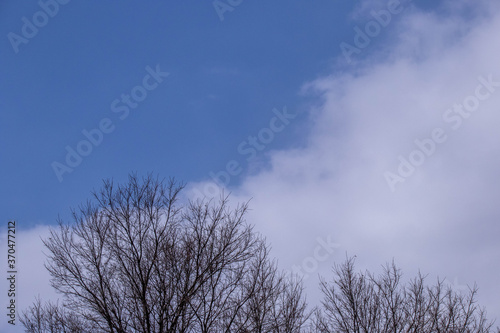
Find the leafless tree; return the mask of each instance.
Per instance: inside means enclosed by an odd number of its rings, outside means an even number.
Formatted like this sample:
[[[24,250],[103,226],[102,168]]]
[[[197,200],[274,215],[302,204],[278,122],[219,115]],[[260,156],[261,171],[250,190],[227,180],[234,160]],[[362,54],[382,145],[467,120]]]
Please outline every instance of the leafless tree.
[[[477,287],[470,288],[467,293],[454,291],[450,286],[445,286],[444,281],[438,280],[434,286],[425,286],[425,277],[420,274],[405,285],[401,281],[402,273],[393,263],[384,267],[383,273],[379,276],[369,273],[355,272],[355,262],[354,258],[348,258],[343,264],[333,266],[334,277],[332,283],[322,279],[320,285],[321,290],[324,296],[321,307],[316,311],[315,324],[318,332],[344,332],[387,333],[392,332],[419,333],[423,332],[430,333],[436,332],[451,333],[475,333],[492,332],[493,323],[487,321],[485,311],[476,304]]]
[[[303,288],[301,281],[292,276],[287,275],[283,273],[279,273],[276,267],[276,263],[268,260],[268,251],[265,247],[258,255],[259,259],[251,268],[250,275],[246,285],[247,293],[249,296],[249,301],[245,303],[242,313],[244,318],[243,331],[255,333],[268,332],[282,332],[295,333],[302,332],[305,323],[309,317],[306,309],[307,305],[302,296]]]
[[[73,223],[60,222],[44,242],[48,252],[47,266],[53,287],[64,298],[56,304],[37,299],[20,318],[27,332],[38,333],[136,332],[183,333],[200,332],[273,333],[338,332],[473,333],[492,332],[492,323],[487,321],[485,311],[476,304],[477,286],[464,293],[456,292],[439,280],[432,286],[425,285],[425,276],[419,275],[407,283],[402,283],[402,273],[393,263],[385,266],[382,275],[356,272],[353,257],[334,267],[334,281],[321,280],[320,287],[324,297],[321,306],[314,310],[314,317],[310,320],[301,280],[278,271],[277,263],[271,259],[269,245],[245,221],[247,203],[230,208],[227,196],[216,200],[181,203],[179,197],[183,187],[172,180],[166,182],[150,176],[141,179],[132,175],[126,184],[116,185],[111,181],[105,181],[101,190],[93,193],[93,198],[73,212]]]
[[[179,204],[179,194],[183,187],[172,180],[167,183],[151,176],[141,179],[131,175],[127,184],[117,186],[111,181],[105,181],[101,190],[94,193],[93,198],[73,213],[74,222],[68,225],[59,220],[59,228],[52,230],[49,238],[44,240],[49,259],[46,266],[51,276],[52,287],[63,295],[63,305],[43,304],[38,300],[22,315],[22,322],[28,332],[257,332],[298,332],[307,318],[306,305],[301,282],[284,276],[269,258],[269,249],[264,239],[253,231],[244,219],[247,209],[246,203],[231,209],[225,196],[217,202],[209,201],[190,202],[184,205]]]
[[[21,321],[28,332],[39,333],[47,332],[56,333],[62,333],[71,332],[75,333],[88,332],[92,331],[92,327],[88,326],[77,316],[74,313],[67,311],[56,303],[56,304],[49,302],[43,304],[40,298],[37,298],[33,304],[28,310],[24,311]]]

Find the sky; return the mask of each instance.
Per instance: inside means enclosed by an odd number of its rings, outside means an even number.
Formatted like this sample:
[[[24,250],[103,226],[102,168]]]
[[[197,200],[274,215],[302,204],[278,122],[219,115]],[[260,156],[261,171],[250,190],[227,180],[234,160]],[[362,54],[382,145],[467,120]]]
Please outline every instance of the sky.
[[[36,295],[53,299],[41,241],[59,217],[69,222],[71,210],[79,205],[108,178],[123,183],[131,172],[173,177],[186,183],[186,199],[216,196],[223,187],[234,203],[251,200],[247,220],[268,239],[281,268],[303,275],[311,304],[318,300],[317,285],[318,275],[330,277],[330,268],[348,255],[356,255],[358,268],[379,271],[381,265],[394,259],[408,278],[420,271],[429,274],[429,284],[439,277],[458,291],[476,283],[480,289],[478,299],[492,319],[500,317],[500,266],[499,143],[500,78],[499,51],[500,6],[488,0],[420,1],[257,1],[237,0],[170,2],[43,0],[37,2],[7,0],[0,3],[0,188],[1,251],[7,252],[7,222],[16,220],[17,311],[29,306]],[[20,331],[19,323],[14,329],[2,314],[0,331]],[[4,310],[9,299],[3,291],[0,301]]]

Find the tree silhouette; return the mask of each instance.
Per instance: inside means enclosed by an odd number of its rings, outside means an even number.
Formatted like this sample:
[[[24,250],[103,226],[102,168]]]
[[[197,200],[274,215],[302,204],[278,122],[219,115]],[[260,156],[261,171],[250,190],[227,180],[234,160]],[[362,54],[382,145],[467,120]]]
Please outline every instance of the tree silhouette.
[[[440,280],[429,287],[421,274],[404,284],[401,280],[402,274],[394,263],[386,265],[381,275],[355,272],[355,258],[347,258],[345,262],[333,266],[333,281],[320,280],[323,302],[310,312],[307,308],[302,281],[278,270],[277,262],[271,259],[269,246],[245,221],[247,203],[230,208],[227,196],[216,200],[180,203],[179,196],[184,187],[173,180],[166,182],[150,175],[141,179],[131,174],[127,183],[118,186],[108,179],[99,192],[93,192],[93,198],[72,213],[74,221],[70,224],[59,221],[59,225],[44,242],[48,252],[47,268],[51,276],[51,285],[64,297],[59,303],[43,302],[38,298],[19,318],[28,332],[39,333],[73,332],[78,333],[96,332],[123,333],[127,332],[160,333],[196,332],[279,333],[319,332],[324,333],[412,333],[480,333],[493,332],[493,323],[487,321],[485,311],[476,304],[477,287],[470,288],[467,292],[457,292]]]
[[[105,181],[101,190],[93,194],[93,199],[73,212],[74,223],[70,225],[59,221],[59,229],[51,230],[50,237],[43,241],[49,253],[49,262],[46,266],[51,276],[52,287],[64,296],[63,305],[49,303],[44,304],[39,300],[23,314],[22,322],[29,332],[298,332],[307,318],[302,283],[279,272],[276,263],[269,259],[269,248],[262,237],[256,234],[243,218],[248,208],[245,203],[231,210],[225,196],[219,202],[207,201],[191,202],[183,206],[178,203],[179,194],[183,187],[172,180],[167,183],[149,176],[141,180],[131,175],[127,184],[115,186],[112,181]]]
[[[466,293],[456,292],[449,286],[445,287],[443,280],[438,280],[434,286],[425,286],[425,277],[420,274],[405,285],[401,283],[402,272],[393,263],[386,265],[382,274],[378,277],[369,272],[365,273],[355,272],[355,258],[348,258],[345,262],[333,267],[334,279],[330,282],[322,279],[320,285],[324,298],[320,308],[316,310],[315,323],[317,331],[322,333],[331,332],[380,332],[431,333],[435,332],[454,333],[462,332],[467,333],[475,333],[492,332],[493,323],[487,321],[485,310],[477,306],[475,298],[478,290],[475,286]]]

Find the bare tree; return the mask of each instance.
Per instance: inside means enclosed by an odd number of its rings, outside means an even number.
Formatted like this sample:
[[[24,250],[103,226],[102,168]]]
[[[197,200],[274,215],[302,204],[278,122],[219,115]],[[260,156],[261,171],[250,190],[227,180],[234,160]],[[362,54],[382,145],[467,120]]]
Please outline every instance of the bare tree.
[[[57,303],[56,304],[49,302],[43,304],[40,298],[37,298],[33,304],[29,309],[25,311],[21,317],[21,321],[28,332],[41,333],[45,332],[58,333],[64,333],[69,332],[76,333],[91,332],[93,328],[83,321],[72,312],[66,310]]]
[[[242,312],[244,320],[242,327],[244,327],[244,332],[253,332],[257,333],[266,332],[284,332],[295,333],[302,332],[305,323],[309,317],[305,300],[302,296],[303,288],[301,281],[292,276],[278,272],[276,263],[268,260],[268,248],[263,248],[258,255],[259,259],[256,264],[252,265],[250,276],[245,285],[249,299],[245,304]]]
[[[230,208],[227,197],[216,200],[180,203],[179,196],[184,187],[173,180],[165,182],[151,176],[141,179],[131,175],[127,184],[118,185],[106,180],[101,190],[93,193],[93,198],[73,212],[73,222],[69,224],[59,221],[59,225],[44,242],[48,252],[47,268],[51,276],[52,287],[64,297],[59,303],[43,303],[39,298],[20,318],[27,332],[37,333],[94,332],[124,333],[129,332],[159,333],[224,332],[228,333],[373,332],[414,332],[473,333],[492,332],[492,323],[487,321],[485,311],[476,304],[477,286],[464,293],[455,292],[440,280],[433,286],[425,286],[425,276],[419,275],[405,284],[401,282],[402,272],[393,264],[385,266],[382,275],[355,272],[354,259],[347,259],[345,263],[334,266],[334,281],[321,280],[320,287],[324,297],[321,306],[314,310],[314,317],[311,321],[301,280],[279,271],[276,261],[271,259],[269,245],[245,221],[247,203]]]
[[[438,280],[436,284],[428,287],[424,283],[425,277],[420,274],[404,286],[401,282],[402,272],[393,264],[384,266],[384,271],[379,277],[369,273],[355,272],[355,262],[354,258],[348,258],[345,263],[334,266],[333,271],[335,276],[332,282],[321,280],[320,287],[324,297],[321,308],[316,311],[315,324],[318,332],[378,332],[403,332],[407,333],[414,332],[475,333],[492,332],[493,323],[487,321],[485,310],[476,305],[477,286],[471,287],[467,293],[460,293],[455,291],[450,287],[445,287],[443,280]]]
[[[298,332],[306,317],[306,307],[301,282],[285,279],[268,257],[269,249],[263,238],[256,234],[244,219],[247,208],[246,203],[230,210],[226,196],[217,201],[201,201],[180,205],[178,198],[183,187],[172,180],[166,183],[150,176],[143,179],[131,175],[127,184],[117,186],[111,181],[105,181],[101,190],[93,193],[93,198],[73,213],[74,222],[68,225],[59,220],[59,228],[51,231],[50,238],[43,240],[49,255],[47,268],[51,276],[52,287],[64,296],[63,306],[49,303],[42,305],[39,299],[23,315],[22,322],[28,332],[251,332],[258,326],[257,332]]]

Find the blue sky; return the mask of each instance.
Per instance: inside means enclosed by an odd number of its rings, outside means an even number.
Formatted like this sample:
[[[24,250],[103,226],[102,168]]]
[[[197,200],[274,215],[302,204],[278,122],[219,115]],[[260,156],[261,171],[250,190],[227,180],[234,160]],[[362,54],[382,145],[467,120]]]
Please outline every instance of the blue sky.
[[[303,264],[318,244],[318,237],[331,236],[341,248],[311,274],[327,273],[333,262],[344,259],[345,253],[357,254],[362,267],[375,268],[393,258],[411,273],[417,269],[472,285],[474,281],[498,297],[498,254],[498,168],[500,161],[498,146],[499,100],[495,84],[484,86],[484,81],[500,79],[500,72],[496,55],[500,49],[494,29],[498,27],[500,11],[487,1],[403,1],[386,25],[378,23],[372,11],[385,13],[395,0],[353,1],[336,0],[259,2],[245,0],[220,15],[211,1],[119,1],[61,1],[31,37],[25,20],[44,19],[40,3],[13,0],[0,3],[0,132],[0,221],[16,220],[26,240],[18,246],[27,263],[42,259],[39,239],[59,216],[69,219],[71,207],[77,207],[107,177],[123,182],[130,172],[153,172],[165,177],[173,176],[188,184],[188,196],[211,189],[211,173],[220,174],[231,162],[237,170],[227,185],[235,201],[252,199],[249,220],[269,239],[284,269]],[[90,149],[81,141],[89,140],[82,131],[94,133],[92,151],[67,172],[56,175],[54,162],[67,166],[67,150]],[[482,111],[462,116],[459,128],[450,127],[460,114],[452,110],[453,105],[470,103],[477,87],[489,96],[476,107]],[[360,50],[346,58],[341,45],[356,46],[356,27],[366,32],[370,25],[379,28]],[[418,162],[408,177],[400,175],[401,158]],[[482,294],[482,301],[498,316],[500,311],[493,298]],[[412,153],[431,138],[435,141],[426,153]],[[252,160],[250,137],[258,138],[259,150]],[[124,95],[135,95],[138,101],[127,105]],[[442,128],[442,143],[432,132]],[[23,300],[30,300],[30,291],[26,291]],[[12,38],[27,38],[17,44]],[[51,289],[41,284],[38,290]]]
[[[235,146],[267,123],[272,115],[271,110],[285,106],[298,116],[291,128],[279,134],[267,148],[272,149],[301,145],[308,129],[307,100],[297,94],[303,83],[331,70],[340,52],[339,42],[352,39],[354,22],[349,17],[357,2],[330,1],[271,3],[243,2],[231,11],[223,12],[221,21],[213,4],[209,2],[182,2],[153,1],[146,4],[133,1],[112,2],[74,1],[59,6],[55,15],[27,42],[13,46],[7,35],[12,32],[22,37],[23,16],[31,20],[41,8],[36,2],[5,1],[0,12],[1,29],[5,36],[0,44],[1,60],[1,86],[2,194],[0,210],[3,219],[16,218],[26,227],[38,222],[52,223],[56,214],[62,214],[86,198],[91,189],[98,186],[103,178],[111,177],[122,181],[131,170],[141,173],[152,171],[188,182],[203,180],[210,171],[222,170],[229,159],[241,159]],[[50,163],[65,160],[67,145],[74,148],[83,137],[81,131],[94,129],[102,118],[110,118],[117,126],[72,173],[65,173],[60,183]],[[146,66],[157,66],[171,75],[122,121],[111,110],[110,103],[142,82]],[[383,33],[369,45],[374,48],[387,34]],[[233,177],[231,185],[237,184],[240,177]]]
[[[223,168],[226,160],[237,157],[236,145],[268,121],[272,108],[286,106],[298,113],[301,105],[297,92],[303,82],[328,69],[328,63],[338,51],[337,40],[350,24],[343,17],[349,8],[325,1],[312,6],[299,1],[280,5],[243,3],[232,12],[227,12],[221,22],[211,3],[152,2],[147,4],[129,1],[124,3],[74,2],[61,6],[58,14],[27,44],[21,44],[16,55],[7,37],[2,42],[2,129],[3,155],[2,172],[3,196],[1,211],[4,219],[15,218],[31,223],[36,221],[51,222],[57,214],[82,201],[93,187],[98,186],[102,178],[111,177],[122,180],[131,171],[143,172],[153,171],[187,181],[206,178],[209,171]],[[63,182],[59,182],[51,166],[51,162],[65,159],[65,145],[74,146],[83,138],[81,130],[94,128],[103,117],[113,118],[117,127],[72,174],[65,174]],[[118,122],[109,108],[112,101],[142,82],[146,66],[157,66],[171,75],[125,120]],[[41,8],[35,3],[8,2],[1,13],[2,30],[20,33],[22,25],[21,16],[30,16]],[[290,130],[275,139],[274,147],[301,143]]]

